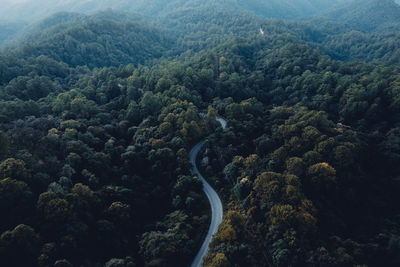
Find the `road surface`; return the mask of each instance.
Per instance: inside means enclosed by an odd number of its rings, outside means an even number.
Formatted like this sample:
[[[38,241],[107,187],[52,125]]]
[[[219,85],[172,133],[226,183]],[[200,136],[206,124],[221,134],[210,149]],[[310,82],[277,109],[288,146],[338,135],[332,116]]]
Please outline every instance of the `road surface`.
[[[216,119],[221,125],[223,129],[226,129],[227,123],[227,121],[225,119],[218,117]]]
[[[192,165],[192,173],[197,176],[202,181],[203,185],[203,190],[206,194],[210,203],[212,215],[211,222],[207,235],[198,253],[191,266],[192,267],[202,267],[203,257],[207,254],[208,248],[213,236],[216,234],[219,226],[222,221],[223,213],[223,209],[221,200],[216,192],[209,184],[204,178],[199,171],[196,164],[196,159],[198,154],[205,142],[202,141],[195,145],[190,152],[190,161]],[[227,124],[225,120],[221,118],[217,118],[217,119],[225,130]]]

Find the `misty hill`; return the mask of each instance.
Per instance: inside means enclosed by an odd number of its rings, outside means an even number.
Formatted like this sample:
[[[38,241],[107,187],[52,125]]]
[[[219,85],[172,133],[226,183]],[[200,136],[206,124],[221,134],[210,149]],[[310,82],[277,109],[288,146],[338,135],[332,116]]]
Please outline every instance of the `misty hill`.
[[[143,64],[153,59],[168,55],[174,56],[186,51],[198,52],[204,49],[209,49],[223,43],[233,37],[260,38],[259,28],[263,29],[267,36],[280,35],[285,35],[288,40],[313,44],[332,57],[342,60],[381,61],[398,62],[400,48],[397,44],[400,37],[396,35],[388,36],[382,36],[378,33],[372,36],[350,31],[352,28],[331,20],[320,19],[316,21],[306,22],[285,21],[273,19],[265,19],[250,14],[242,9],[224,8],[224,2],[202,1],[197,2],[200,6],[195,5],[196,1],[190,1],[180,6],[175,2],[177,6],[172,8],[172,1],[168,5],[171,12],[159,17],[153,24],[150,19],[133,13],[109,10],[96,13],[90,16],[78,13],[61,12],[53,15],[26,28],[20,39],[25,46],[18,49],[16,56],[20,58],[44,55],[54,60],[66,63],[70,66],[86,65],[92,67],[115,66],[121,64]],[[368,12],[380,14],[381,10],[375,9]],[[161,26],[171,30],[161,30]],[[147,8],[156,8],[148,4]],[[172,42],[171,35],[177,41]]]
[[[91,0],[71,0],[67,1],[63,0],[25,0],[16,2],[6,2],[0,12],[0,16],[5,19],[12,20],[16,20],[16,18],[22,18],[26,20],[36,20],[44,17],[56,12],[62,11],[92,13],[109,8],[116,10],[131,11],[139,12],[148,16],[156,16],[174,11],[179,8],[201,7],[207,5],[219,5],[228,8],[244,9],[262,16],[277,18],[296,18],[314,14],[328,9],[337,4],[348,1],[348,0],[273,0],[266,1],[258,0],[225,0],[221,1],[211,0],[192,0],[188,1],[178,0],[173,0],[169,1],[163,0],[154,0],[150,1],[140,0],[99,0],[95,1]]]
[[[54,28],[58,31],[65,29],[73,23],[80,22],[90,18],[88,16],[80,13],[64,12],[60,12],[49,16],[37,22],[29,24],[25,23],[13,23],[21,26],[14,30],[13,35],[7,35],[7,32],[0,28],[0,36],[2,33],[5,37],[9,37],[3,39],[0,37],[1,42],[0,47],[3,46],[7,47],[17,46],[22,43],[31,42],[35,42],[40,39],[44,37],[50,29]]]
[[[0,21],[0,47],[8,41],[13,39],[26,25],[26,23],[20,22],[12,22]]]
[[[348,25],[353,29],[366,32],[399,30],[400,21],[400,6],[393,0],[355,0],[348,3],[346,3],[324,14],[328,18]]]
[[[293,0],[295,1],[287,0],[271,0],[267,1],[259,0],[236,0],[238,6],[262,16],[270,18],[279,18],[292,19],[299,18],[316,14],[320,13],[321,11],[328,10],[336,5],[346,2],[346,0]]]
[[[67,24],[76,22],[80,22],[85,20],[88,19],[88,16],[81,13],[65,12],[58,12],[34,24],[29,28],[30,32],[35,31],[37,32],[46,30],[52,27],[57,26],[61,24]]]
[[[15,52],[18,57],[35,57],[43,55],[58,61],[64,62],[71,66],[87,65],[89,67],[115,66],[121,64],[143,64],[147,61],[161,56],[172,43],[171,39],[164,33],[153,27],[129,20],[123,21],[117,21],[108,19],[104,19],[100,16],[94,17],[86,17],[82,15],[62,13],[53,16],[45,20],[45,23],[38,23],[37,28],[33,30],[34,33],[25,38],[24,45]]]

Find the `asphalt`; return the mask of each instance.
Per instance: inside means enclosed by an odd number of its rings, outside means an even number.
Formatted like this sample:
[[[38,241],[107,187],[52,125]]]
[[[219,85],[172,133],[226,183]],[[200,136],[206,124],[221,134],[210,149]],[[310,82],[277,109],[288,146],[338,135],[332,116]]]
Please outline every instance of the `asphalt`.
[[[203,190],[206,194],[208,198],[211,208],[212,216],[210,226],[208,232],[204,241],[198,253],[191,266],[192,267],[201,267],[202,265],[204,256],[206,255],[208,251],[209,245],[214,235],[217,233],[219,225],[221,224],[223,215],[223,208],[222,203],[218,195],[214,189],[210,185],[201,174],[198,169],[196,163],[196,159],[199,152],[203,146],[205,142],[202,141],[195,145],[190,152],[190,161],[192,165],[192,173],[197,176],[202,181],[203,185]],[[221,118],[217,118],[217,119],[225,130],[227,124],[225,120]]]

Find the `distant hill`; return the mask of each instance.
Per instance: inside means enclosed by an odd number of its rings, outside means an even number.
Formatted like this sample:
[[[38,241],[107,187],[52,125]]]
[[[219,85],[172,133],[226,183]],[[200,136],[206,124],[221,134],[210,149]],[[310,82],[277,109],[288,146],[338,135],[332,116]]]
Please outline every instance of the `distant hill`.
[[[271,0],[267,1],[263,0],[236,0],[239,6],[257,14],[265,17],[272,18],[277,18],[292,19],[299,18],[312,15],[317,14],[325,10],[325,11],[335,6],[342,3],[347,2],[347,0]]]
[[[0,47],[1,47],[8,42],[8,41],[13,39],[20,31],[26,27],[26,23],[22,22],[10,22],[0,21]]]
[[[0,44],[21,36],[28,32],[29,33],[38,28],[42,29],[54,26],[54,23],[58,24],[76,21],[82,18],[83,14],[88,15],[92,15],[105,10],[111,9],[117,12],[133,12],[153,19],[166,21],[170,19],[175,20],[176,14],[189,13],[195,13],[201,10],[205,10],[209,12],[234,10],[240,13],[246,12],[267,18],[290,19],[297,19],[325,12],[334,6],[350,0],[172,0],[168,1],[164,0],[67,0],[20,0],[18,1],[8,1],[4,2],[0,11],[0,18],[5,21],[9,21],[22,20],[31,27],[27,28],[13,28],[14,31],[10,35],[8,29],[3,29],[0,23]],[[76,12],[82,14],[80,15],[67,15],[58,12]],[[58,18],[50,18],[45,21],[40,21],[43,19],[54,14],[57,13]]]
[[[44,19],[37,22],[28,25],[24,24],[25,27],[21,27],[16,30],[13,36],[7,39],[2,42],[8,46],[16,46],[22,43],[31,42],[35,42],[43,37],[48,34],[47,30],[48,31],[53,28],[57,28],[57,31],[61,31],[61,30],[66,28],[73,23],[81,22],[90,17],[86,15],[78,13],[66,12],[58,12]],[[7,42],[11,40],[13,42]]]
[[[339,0],[333,2],[342,3],[311,22],[282,21],[278,19],[265,19],[250,12],[251,8],[262,7],[257,11],[277,10],[287,5],[289,1],[276,2],[272,0],[268,2],[270,6],[259,0],[228,0],[222,1],[206,0],[174,1],[152,0],[146,5],[144,1],[136,0],[137,5],[129,6],[125,0],[115,1],[114,7],[119,8],[134,9],[153,18],[146,17],[137,13],[121,12],[110,9],[89,15],[80,13],[62,12],[54,14],[25,28],[18,41],[12,45],[25,44],[15,52],[18,58],[45,56],[73,67],[84,64],[91,68],[133,63],[134,64],[144,64],[163,56],[176,56],[185,51],[194,53],[214,47],[232,37],[259,38],[259,28],[263,28],[267,36],[273,34],[284,34],[289,39],[315,44],[321,50],[336,59],[342,60],[379,61],[398,62],[400,49],[397,44],[400,37],[396,35],[380,35],[379,31],[388,31],[399,26],[400,19],[398,15],[400,7],[392,0],[370,0],[364,1],[356,0],[346,4]],[[304,4],[304,12],[316,12],[317,7],[321,9],[331,5],[326,2],[299,1],[289,9],[287,16],[294,16],[297,7]],[[71,0],[64,3],[75,7],[83,5],[91,11],[91,1],[75,2]],[[363,35],[356,31],[372,32],[377,35]],[[109,0],[99,1],[102,7],[106,7]],[[162,26],[171,30],[161,30]],[[247,6],[239,9],[238,5]]]
[[[131,20],[117,21],[112,19],[112,14],[101,14],[91,17],[76,14],[60,13],[62,14],[52,16],[36,24],[36,27],[31,28],[33,33],[26,37],[23,42],[23,46],[14,51],[17,57],[35,57],[43,55],[58,61],[63,62],[73,67],[83,65],[90,67],[116,66],[120,64],[143,64],[148,61],[161,56],[166,50],[170,48],[173,42],[170,36],[157,28]],[[101,17],[109,17],[109,19],[105,19]]]
[[[36,23],[31,26],[31,30],[42,31],[58,25],[82,21],[89,18],[85,15],[80,13],[66,12],[58,12]]]
[[[400,21],[400,6],[393,0],[355,0],[344,4],[324,14],[324,19],[328,18],[332,20],[344,23],[348,25],[353,29],[365,32],[390,31],[399,29]]]
[[[289,18],[291,19],[314,14],[330,8],[334,5],[349,1],[347,0],[251,0],[191,0],[187,1],[183,0],[100,0],[67,0],[24,0],[15,2],[10,1],[5,3],[3,7],[0,11],[0,17],[10,20],[14,19],[16,14],[21,17],[27,20],[36,20],[44,17],[56,12],[62,11],[92,13],[109,8],[116,10],[131,11],[139,12],[148,16],[156,16],[174,11],[178,8],[197,7],[208,5],[217,5],[229,7],[241,8],[265,17],[280,18]]]

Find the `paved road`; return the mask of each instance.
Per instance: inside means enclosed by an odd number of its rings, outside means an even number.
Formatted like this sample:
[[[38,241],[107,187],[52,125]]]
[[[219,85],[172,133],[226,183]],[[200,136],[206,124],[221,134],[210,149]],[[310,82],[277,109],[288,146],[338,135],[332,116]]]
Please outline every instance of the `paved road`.
[[[218,117],[216,119],[221,125],[223,129],[226,129],[227,125],[227,121],[225,119]]]
[[[210,226],[206,237],[198,253],[191,266],[192,267],[201,267],[204,256],[207,254],[208,248],[213,236],[215,235],[222,220],[223,214],[223,209],[221,200],[216,192],[209,184],[204,178],[199,171],[196,164],[196,159],[198,154],[200,150],[204,144],[204,141],[200,141],[196,146],[194,146],[190,152],[190,161],[193,167],[191,172],[195,175],[197,175],[203,184],[203,190],[206,194],[209,200],[211,207],[212,217]],[[221,118],[216,118],[221,124],[224,129],[226,128],[226,121]]]

